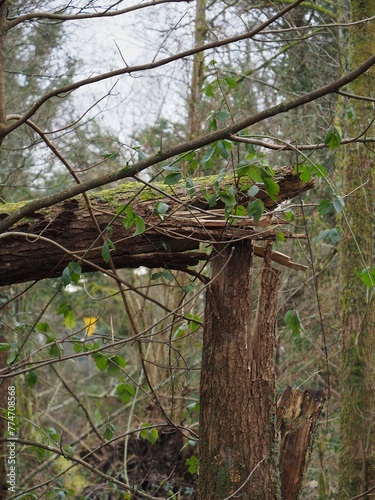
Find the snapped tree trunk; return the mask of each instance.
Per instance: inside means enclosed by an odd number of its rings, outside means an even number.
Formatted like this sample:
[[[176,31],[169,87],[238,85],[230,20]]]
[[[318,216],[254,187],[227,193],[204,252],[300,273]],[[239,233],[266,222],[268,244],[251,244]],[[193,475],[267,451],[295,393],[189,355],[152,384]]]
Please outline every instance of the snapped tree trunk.
[[[357,276],[357,272],[367,266],[371,269],[374,264],[374,180],[374,153],[365,146],[346,146],[343,167],[344,193],[356,193],[346,199],[345,213],[352,231],[345,227],[345,234],[342,239],[340,260],[342,324],[341,417],[341,431],[342,441],[339,464],[339,499],[346,499],[360,494],[375,485],[375,420],[374,416],[375,396],[375,307],[373,291],[368,289]],[[354,67],[375,51],[375,21],[350,26],[350,58]],[[373,104],[365,101],[353,99],[351,103],[357,119],[348,121],[349,134],[357,135],[365,130],[373,118]],[[359,95],[371,95],[373,91],[375,69],[371,68],[366,74],[358,78],[351,86],[351,93]],[[375,16],[375,4],[371,1],[351,0],[352,21]],[[363,257],[359,256],[358,246]]]
[[[199,488],[201,500],[224,499],[237,491],[236,498],[245,499],[276,499],[280,487],[277,474],[278,460],[276,433],[276,396],[274,362],[274,352],[276,344],[276,329],[277,295],[281,272],[270,265],[270,247],[262,268],[261,287],[257,313],[253,329],[251,325],[252,295],[251,275],[253,250],[251,242],[245,241],[225,247],[215,246],[211,266],[212,282],[207,291],[201,376],[200,425],[200,450],[201,454]]]

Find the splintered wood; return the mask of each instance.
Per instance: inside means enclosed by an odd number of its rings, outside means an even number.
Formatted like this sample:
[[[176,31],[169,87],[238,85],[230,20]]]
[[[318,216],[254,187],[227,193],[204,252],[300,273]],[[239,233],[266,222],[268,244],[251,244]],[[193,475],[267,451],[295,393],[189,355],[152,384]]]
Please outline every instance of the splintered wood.
[[[98,270],[98,266],[106,268],[102,255],[103,239],[98,237],[97,226],[103,231],[104,238],[109,237],[115,248],[111,253],[115,267],[120,268],[146,266],[185,270],[203,260],[210,260],[210,255],[203,250],[201,244],[229,244],[240,240],[273,241],[281,231],[285,238],[305,238],[305,234],[295,234],[280,208],[280,204],[314,186],[314,179],[303,185],[290,166],[277,169],[273,179],[279,186],[279,193],[275,201],[270,198],[262,184],[256,184],[259,188],[256,198],[261,200],[266,210],[257,225],[249,216],[228,215],[220,195],[232,186],[236,193],[236,204],[245,208],[253,198],[248,195],[248,189],[254,183],[246,177],[237,178],[226,176],[221,180],[219,192],[214,186],[218,176],[195,179],[194,194],[181,182],[171,187],[161,183],[144,185],[140,182],[124,183],[113,189],[89,193],[91,207],[87,207],[82,195],[52,207],[32,213],[28,218],[20,220],[6,233],[0,234],[0,285],[60,276],[64,268],[73,260],[81,260],[83,272]],[[122,206],[129,206],[133,212],[145,222],[145,232],[135,235],[135,226],[125,228],[126,213],[118,214],[117,209]],[[288,256],[277,252],[272,252],[271,259],[287,267],[298,270],[305,270],[305,266],[292,262]],[[20,205],[5,204],[0,206],[0,221],[16,211]],[[264,248],[255,244],[254,254],[264,257]],[[218,193],[213,208],[208,205],[207,197]],[[156,210],[158,202],[167,205],[165,213],[161,214]]]

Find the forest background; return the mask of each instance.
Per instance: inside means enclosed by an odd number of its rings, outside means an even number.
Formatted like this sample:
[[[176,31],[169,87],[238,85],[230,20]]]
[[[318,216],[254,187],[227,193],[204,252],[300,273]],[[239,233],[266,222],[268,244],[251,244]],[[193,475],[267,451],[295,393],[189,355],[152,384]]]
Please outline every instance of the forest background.
[[[219,500],[230,498],[369,498],[375,486],[374,385],[375,381],[373,225],[374,210],[373,151],[375,32],[375,5],[370,1],[204,1],[158,0],[147,3],[0,1],[0,330],[0,405],[3,410],[1,476],[2,498],[215,498]],[[269,327],[278,339],[270,346],[260,335],[272,364],[265,390],[253,384],[249,402],[240,395],[247,387],[236,368],[253,371],[240,357],[251,343],[239,347],[238,356],[224,351],[226,375],[210,365],[209,341],[217,350],[237,336],[236,318],[247,316],[255,331],[262,306],[263,260],[269,268],[271,257],[280,271]],[[288,387],[321,391],[325,409],[314,431],[297,489],[286,485],[278,456],[276,399]],[[271,402],[264,423],[243,417],[257,400]],[[252,446],[235,449],[228,436],[240,426]],[[293,198],[283,195],[283,178],[298,185]],[[216,386],[219,403],[201,397],[210,386]],[[217,330],[215,307],[227,316]],[[215,438],[206,422],[220,422]],[[226,452],[207,453],[220,441]],[[273,254],[262,246],[261,240],[272,241]],[[252,259],[236,261],[239,249]],[[224,275],[223,294],[214,288]]]

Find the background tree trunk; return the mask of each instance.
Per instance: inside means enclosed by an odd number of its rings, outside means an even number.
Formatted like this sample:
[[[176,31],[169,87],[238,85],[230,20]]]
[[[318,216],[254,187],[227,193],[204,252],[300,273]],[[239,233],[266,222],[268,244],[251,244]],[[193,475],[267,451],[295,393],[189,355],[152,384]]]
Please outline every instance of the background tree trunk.
[[[342,398],[341,423],[342,445],[340,457],[339,499],[346,499],[363,492],[375,484],[375,426],[374,415],[375,393],[375,338],[374,334],[375,314],[373,294],[356,275],[365,265],[359,256],[357,243],[360,247],[366,266],[372,267],[374,256],[373,250],[374,236],[374,176],[373,152],[365,146],[348,146],[345,151],[343,176],[345,193],[350,193],[360,186],[353,195],[347,198],[345,210],[351,230],[345,229],[346,233],[341,246],[342,329],[343,333],[341,391]],[[350,55],[352,67],[364,61],[368,54],[375,52],[375,22],[371,21],[350,27]],[[356,120],[348,123],[350,133],[357,135],[368,127],[373,116],[373,104],[362,100],[353,100],[352,105],[356,114]],[[371,68],[366,74],[358,78],[351,86],[351,92],[358,95],[370,95],[374,88],[375,69]],[[373,1],[364,1],[352,0],[351,5],[352,22],[375,15],[375,5]]]

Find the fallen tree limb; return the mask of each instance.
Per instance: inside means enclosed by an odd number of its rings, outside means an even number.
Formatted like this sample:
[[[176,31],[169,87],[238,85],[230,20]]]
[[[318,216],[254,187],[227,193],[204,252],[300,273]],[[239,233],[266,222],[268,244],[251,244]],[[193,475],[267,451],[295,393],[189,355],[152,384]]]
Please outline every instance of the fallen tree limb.
[[[277,232],[283,231],[286,238],[305,238],[281,227],[288,222],[281,219],[281,211],[275,219],[270,212],[283,202],[314,186],[314,180],[302,186],[292,168],[284,167],[278,170],[274,178],[280,190],[276,201],[269,197],[262,184],[258,184],[259,191],[256,197],[261,200],[267,210],[256,226],[253,219],[246,217],[226,217],[224,204],[218,193],[215,207],[210,208],[206,197],[215,193],[213,186],[218,177],[199,178],[195,180],[195,194],[191,197],[187,188],[181,182],[172,187],[160,183],[145,188],[138,194],[142,184],[135,182],[125,183],[113,189],[91,193],[89,197],[92,211],[105,238],[111,241],[110,250],[116,268],[133,268],[144,266],[152,268],[165,267],[182,270],[197,265],[199,261],[209,259],[209,253],[200,248],[203,244],[221,243],[225,245],[243,239],[251,239],[256,241],[275,240]],[[0,285],[60,276],[64,268],[73,260],[86,259],[81,268],[85,273],[92,270],[87,262],[106,267],[102,255],[103,243],[98,234],[82,197],[78,196],[55,206],[35,212],[13,226],[11,232],[1,234],[0,257]],[[247,193],[251,181],[247,178],[236,179],[227,176],[221,181],[220,194],[233,185],[236,189],[237,204],[246,207],[251,199]],[[289,257],[274,251],[271,259],[288,267],[301,270],[306,267],[292,262]],[[0,220],[22,208],[22,204],[5,204],[0,206]],[[134,220],[142,221],[144,231],[135,230],[136,224],[129,228],[129,212]],[[263,256],[265,251],[258,244],[255,248],[255,255]],[[158,213],[157,206],[163,202],[163,213]]]

